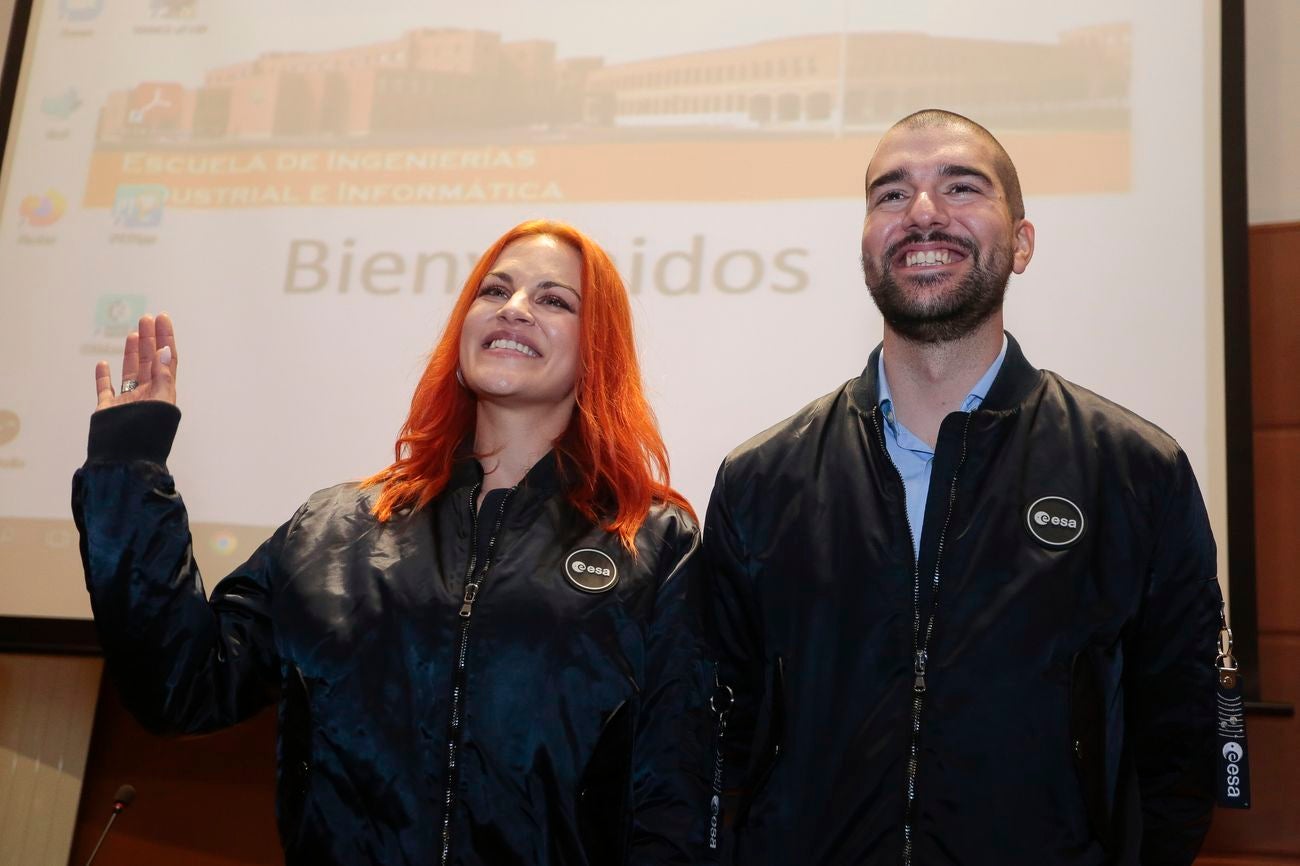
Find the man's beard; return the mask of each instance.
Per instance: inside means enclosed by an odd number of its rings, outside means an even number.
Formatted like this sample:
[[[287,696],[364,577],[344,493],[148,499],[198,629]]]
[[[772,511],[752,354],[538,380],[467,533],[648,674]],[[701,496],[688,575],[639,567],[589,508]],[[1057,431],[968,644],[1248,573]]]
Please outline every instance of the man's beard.
[[[892,245],[886,252],[882,263],[863,255],[862,265],[867,287],[885,322],[901,336],[910,341],[922,343],[942,343],[960,339],[972,333],[1002,307],[1007,284],[1012,270],[1012,254],[1010,246],[991,249],[987,261],[982,257],[980,248],[972,242],[939,232],[912,234]],[[894,276],[892,263],[903,245],[936,241],[955,245],[965,252],[971,263],[967,273],[955,286],[924,301],[912,296],[900,286]],[[952,278],[945,275],[923,273],[908,280],[914,287],[927,288]]]

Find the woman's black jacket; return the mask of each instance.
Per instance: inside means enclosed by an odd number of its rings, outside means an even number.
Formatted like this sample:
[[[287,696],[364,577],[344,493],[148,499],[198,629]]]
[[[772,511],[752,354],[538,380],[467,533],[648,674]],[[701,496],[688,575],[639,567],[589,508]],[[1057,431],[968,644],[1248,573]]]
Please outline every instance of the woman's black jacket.
[[[553,455],[543,459],[493,513],[473,514],[478,462],[460,462],[447,489],[425,508],[379,524],[370,513],[375,490],[346,484],[316,493],[207,599],[192,555],[186,510],[164,465],[180,416],[170,404],[144,402],[97,412],[92,419],[88,461],[74,478],[73,504],[94,614],[111,674],[132,712],[153,731],[201,733],[235,723],[279,700],[277,812],[289,864],[457,864],[591,866],[696,862],[708,817],[705,707],[713,676],[699,647],[696,523],[680,509],[656,506],[636,537],[637,557],[568,506]],[[490,534],[471,565],[475,535]],[[467,605],[467,583],[478,585]]]

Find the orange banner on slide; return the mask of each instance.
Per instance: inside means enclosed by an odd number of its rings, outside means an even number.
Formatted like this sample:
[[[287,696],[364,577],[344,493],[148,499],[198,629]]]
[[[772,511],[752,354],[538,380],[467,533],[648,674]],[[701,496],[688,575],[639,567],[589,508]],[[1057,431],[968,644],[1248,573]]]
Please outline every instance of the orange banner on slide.
[[[816,137],[614,143],[526,147],[390,148],[318,148],[97,150],[93,155],[83,205],[112,208],[121,188],[148,185],[165,187],[167,208],[236,209],[255,207],[342,207],[569,202],[728,202],[862,197],[862,175],[878,136]],[[1001,139],[1017,164],[1026,195],[1116,194],[1129,190],[1131,174],[1130,133],[1123,130],[1102,132],[1033,132],[1005,134]]]

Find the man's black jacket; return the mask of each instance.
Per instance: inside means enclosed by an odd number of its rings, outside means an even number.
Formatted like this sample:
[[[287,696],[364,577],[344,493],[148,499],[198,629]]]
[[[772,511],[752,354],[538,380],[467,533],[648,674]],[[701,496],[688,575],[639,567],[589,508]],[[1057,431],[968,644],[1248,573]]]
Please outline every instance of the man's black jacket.
[[[723,750],[728,787],[741,789],[730,816],[734,862],[746,866],[845,866],[908,862],[919,864],[1190,864],[1208,827],[1213,785],[1214,667],[1219,605],[1215,548],[1201,496],[1186,456],[1169,436],[1137,416],[1054,374],[1032,368],[1012,339],[1003,366],[980,410],[948,415],[939,431],[918,562],[914,563],[902,482],[884,446],[874,353],[863,374],[733,451],[720,469],[706,520],[705,555],[711,576],[721,681],[736,692]]]

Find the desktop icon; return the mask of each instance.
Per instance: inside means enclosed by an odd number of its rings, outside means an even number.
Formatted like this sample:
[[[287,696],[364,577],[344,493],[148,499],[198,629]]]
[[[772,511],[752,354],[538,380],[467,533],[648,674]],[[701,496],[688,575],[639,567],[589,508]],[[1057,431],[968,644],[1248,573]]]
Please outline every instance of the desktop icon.
[[[125,228],[154,228],[161,224],[167,195],[167,187],[157,184],[124,184],[117,187],[112,213],[114,223]]]
[[[111,339],[122,338],[128,335],[135,327],[140,317],[147,311],[147,296],[137,294],[104,294],[98,298],[94,315],[95,335]]]
[[[183,87],[176,83],[146,83],[137,86],[131,90],[128,100],[126,121],[128,125],[139,130],[153,130],[174,129],[179,127],[183,116]]]
[[[103,7],[103,0],[60,0],[60,14],[69,21],[87,21],[92,20],[99,16]]]
[[[17,437],[21,427],[20,419],[17,413],[11,410],[0,410],[0,446],[13,440]]]
[[[46,96],[41,103],[41,109],[44,114],[65,121],[77,108],[81,106],[82,102],[75,88],[69,87],[66,91],[55,96]]]
[[[20,223],[36,227],[46,227],[58,221],[66,211],[66,200],[57,190],[49,189],[42,195],[28,195],[21,200],[19,207]]]
[[[151,0],[150,11],[152,17],[175,19],[194,18],[197,12],[197,0]]]

